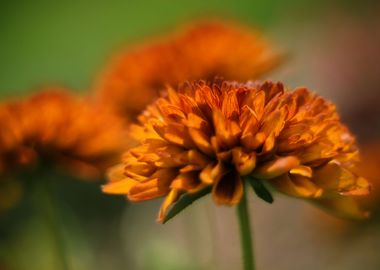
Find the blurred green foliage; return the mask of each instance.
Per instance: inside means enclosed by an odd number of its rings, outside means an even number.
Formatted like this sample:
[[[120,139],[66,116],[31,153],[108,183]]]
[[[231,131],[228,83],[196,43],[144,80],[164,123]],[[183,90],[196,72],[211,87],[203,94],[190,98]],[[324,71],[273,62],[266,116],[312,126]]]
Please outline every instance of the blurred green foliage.
[[[112,51],[130,41],[137,40],[164,30],[172,29],[176,23],[186,21],[195,17],[206,17],[215,16],[231,18],[236,18],[259,27],[271,27],[286,20],[290,20],[299,23],[314,18],[335,1],[290,0],[286,1],[266,0],[228,0],[220,1],[214,0],[170,1],[166,0],[128,1],[119,0],[103,1],[96,0],[68,1],[52,1],[37,0],[33,1],[0,1],[0,96],[12,96],[25,93],[41,86],[54,85],[64,85],[79,91],[84,91],[90,88],[95,77]],[[343,1],[346,7],[350,7],[352,1]]]

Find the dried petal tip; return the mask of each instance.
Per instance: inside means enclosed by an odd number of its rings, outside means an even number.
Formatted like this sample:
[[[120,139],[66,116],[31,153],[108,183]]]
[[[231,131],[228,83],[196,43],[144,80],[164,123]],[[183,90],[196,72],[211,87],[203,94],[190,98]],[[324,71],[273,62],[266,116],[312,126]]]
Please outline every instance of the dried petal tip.
[[[271,194],[265,187],[264,182],[282,192],[292,196],[312,199],[326,206],[347,212],[342,201],[346,198],[353,206],[352,196],[368,194],[369,188],[368,181],[354,173],[357,160],[357,148],[354,138],[340,121],[334,105],[304,88],[289,91],[280,83],[260,82],[243,84],[218,80],[209,83],[202,81],[185,83],[176,91],[170,88],[167,93],[147,108],[140,118],[141,124],[133,128],[139,136],[139,145],[125,153],[121,167],[117,167],[117,172],[111,174],[111,182],[103,188],[105,192],[127,194],[130,200],[138,201],[152,199],[158,197],[166,197],[159,214],[159,221],[165,222],[195,200],[211,191],[213,200],[218,204],[235,205],[241,200],[244,186],[242,181],[250,181],[259,197],[269,202],[273,201]]]

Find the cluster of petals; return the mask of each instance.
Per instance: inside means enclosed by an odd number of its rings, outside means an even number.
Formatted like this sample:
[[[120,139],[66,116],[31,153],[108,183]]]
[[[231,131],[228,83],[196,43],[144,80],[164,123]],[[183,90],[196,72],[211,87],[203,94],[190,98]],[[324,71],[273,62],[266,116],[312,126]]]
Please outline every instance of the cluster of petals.
[[[216,76],[222,76],[227,79],[244,81],[249,79],[256,78],[274,68],[279,63],[279,54],[275,52],[273,48],[259,33],[235,24],[231,24],[214,21],[206,21],[194,24],[176,33],[161,37],[147,43],[134,46],[116,54],[109,65],[100,76],[96,86],[97,96],[101,101],[126,117],[133,117],[137,115],[150,103],[159,96],[159,92],[168,84],[175,85],[186,80],[205,79],[210,79]]]
[[[124,128],[122,122],[108,111],[81,98],[73,96],[63,89],[51,88],[23,100],[11,101],[0,103],[0,119],[2,128],[0,132],[0,174],[5,174],[43,164],[60,167],[70,170],[73,174],[90,178],[102,176],[106,168],[114,163],[118,158],[125,145]]]
[[[263,82],[249,82],[244,84],[216,79],[210,82],[198,81],[184,83],[175,90],[169,87],[163,95],[148,107],[139,117],[140,124],[132,125],[130,132],[139,143],[124,154],[122,162],[109,171],[109,182],[103,188],[104,192],[116,194],[126,194],[131,201],[143,201],[165,196],[159,215],[158,220],[163,221],[168,210],[183,194],[194,193],[211,186],[212,199],[218,204],[235,205],[242,199],[245,179],[265,182],[281,192],[292,196],[314,199],[320,203],[338,208],[354,196],[368,194],[369,184],[367,180],[357,175],[358,152],[355,139],[341,122],[334,105],[305,88],[299,88],[289,91],[281,83]],[[357,215],[364,214],[356,211]]]

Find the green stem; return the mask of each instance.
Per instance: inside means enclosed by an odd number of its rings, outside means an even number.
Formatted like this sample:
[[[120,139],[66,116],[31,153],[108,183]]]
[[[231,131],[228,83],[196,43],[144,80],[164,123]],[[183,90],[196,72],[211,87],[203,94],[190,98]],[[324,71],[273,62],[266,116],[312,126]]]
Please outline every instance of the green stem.
[[[241,246],[243,258],[244,270],[253,270],[255,269],[253,249],[251,232],[249,216],[248,212],[246,192],[246,188],[244,188],[243,195],[241,200],[237,207],[237,214],[239,222],[240,230],[240,234]]]
[[[68,270],[69,268],[66,251],[65,245],[64,238],[62,234],[58,211],[59,211],[56,200],[52,191],[51,184],[53,184],[48,182],[53,179],[42,179],[44,183],[41,183],[41,188],[42,194],[41,195],[42,208],[44,209],[46,220],[48,224],[54,243],[56,251],[57,257],[60,262],[60,268],[63,270]]]

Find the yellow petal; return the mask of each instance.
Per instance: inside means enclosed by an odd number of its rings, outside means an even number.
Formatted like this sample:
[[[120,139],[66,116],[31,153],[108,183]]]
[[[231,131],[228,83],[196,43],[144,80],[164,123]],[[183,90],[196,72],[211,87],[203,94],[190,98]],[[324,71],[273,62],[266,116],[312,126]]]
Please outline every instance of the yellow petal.
[[[319,141],[309,146],[301,151],[299,157],[302,163],[302,164],[306,164],[310,165],[311,164],[318,165],[327,161],[337,153],[333,150],[331,146],[322,141]]]
[[[262,150],[260,154],[266,154],[273,150],[275,143],[275,138],[276,140],[274,133],[273,133],[269,135],[266,139],[263,146]]]
[[[189,134],[196,145],[198,149],[199,149],[204,153],[208,155],[213,155],[214,153],[213,147],[211,145],[209,141],[210,139],[202,132],[198,129],[193,128],[189,128],[188,130]]]
[[[187,165],[183,167],[178,171],[181,173],[187,173],[195,171],[199,171],[203,168],[197,165],[189,164],[191,165]]]
[[[257,149],[258,148],[265,142],[266,136],[264,133],[260,132],[256,134],[251,134],[243,135],[241,138],[241,142],[243,146],[247,149],[252,151]]]
[[[207,156],[196,150],[193,149],[188,151],[188,158],[190,163],[199,165],[200,166],[205,167],[210,163],[210,159]]]
[[[157,101],[157,105],[159,108],[163,116],[166,120],[171,121],[175,121],[179,122],[185,119],[185,115],[180,108],[174,105],[166,103],[167,104],[159,104],[159,101],[164,99],[161,99]]]
[[[243,176],[251,173],[254,168],[255,168],[256,164],[256,154],[253,152],[248,154],[248,153],[243,152],[241,147],[237,147],[232,150],[233,164],[234,162],[235,166],[236,170],[240,173],[239,174]]]
[[[231,147],[235,145],[238,141],[238,137],[241,132],[240,128],[236,122],[231,120],[226,120],[220,110],[215,109],[213,112],[213,117],[214,127],[216,131],[216,136],[217,149],[222,148],[222,149],[226,149]]]
[[[267,162],[262,165],[256,169],[254,171],[252,175],[257,178],[260,179],[271,179],[281,175],[288,172],[292,169],[298,166],[300,162],[299,161],[297,157],[293,156],[290,156],[286,157],[282,157],[278,158],[275,160]]]
[[[226,168],[221,164],[223,163],[219,162],[216,164],[210,164],[205,168],[201,171],[200,176],[201,181],[206,184],[212,184],[223,175],[226,173]]]
[[[347,196],[339,196],[332,198],[325,198],[314,201],[316,204],[338,216],[345,218],[360,219],[364,219],[369,217],[369,212],[362,209],[357,201],[353,197]]]
[[[166,88],[168,96],[169,99],[172,104],[174,104],[178,105],[180,103],[179,98],[177,93],[171,86],[167,86]]]
[[[117,194],[124,195],[128,194],[133,186],[139,183],[139,182],[132,180],[134,179],[129,178],[125,178],[125,179],[118,181],[108,183],[102,186],[102,192],[112,194]]]
[[[339,162],[332,161],[327,164],[319,169],[314,170],[313,176],[313,180],[316,184],[324,189],[333,191],[348,195],[365,195],[369,193],[370,187],[369,183],[366,179],[357,176],[353,173],[339,164]]]
[[[177,176],[178,172],[177,169],[160,169],[153,174],[150,179],[146,179],[145,181],[137,183],[131,187],[128,194],[128,198],[133,201],[147,200],[159,197],[164,196],[168,193],[170,189],[170,185],[173,179]]]
[[[104,193],[119,194],[128,194],[130,190],[134,185],[138,183],[138,182],[124,175],[124,167],[122,164],[115,166],[110,169],[109,170],[107,174],[111,182],[106,184],[102,186],[102,190]]]
[[[166,197],[164,201],[161,206],[158,217],[157,221],[160,223],[162,223],[167,213],[167,212],[171,205],[172,205],[178,200],[179,196],[179,191],[175,190],[177,189],[172,189]]]
[[[170,187],[173,189],[181,190],[189,192],[194,192],[198,190],[200,186],[204,187],[204,184],[200,181],[199,180],[199,173],[197,172],[190,172],[188,173],[182,173],[177,176],[173,181]]]
[[[238,102],[235,91],[228,91],[226,95],[223,100],[222,107],[222,112],[226,119],[231,119],[231,120],[235,119],[236,120],[238,116],[240,111]]]
[[[164,192],[165,191],[160,190],[156,187],[152,187],[152,188],[142,190],[139,192],[128,193],[128,199],[133,202],[137,202],[142,201],[155,199],[166,195],[168,191]]]
[[[179,123],[175,123],[171,122],[170,124],[163,124],[162,122],[155,120],[151,120],[151,123],[154,129],[161,137],[169,142],[182,147],[190,148],[194,148],[195,146],[188,133],[187,132],[187,128],[183,125]]]
[[[357,177],[356,179],[355,186],[355,187],[356,188],[345,191],[341,191],[340,193],[341,195],[354,196],[359,196],[368,195],[371,189],[371,185],[368,181],[368,180],[362,177]]]
[[[124,170],[125,172],[125,165],[123,164],[118,164],[118,165],[111,167],[107,172],[107,177],[110,181],[114,182],[115,181],[119,181],[124,179],[125,177]]]
[[[300,197],[305,198],[316,198],[322,196],[323,192],[321,188],[317,186],[308,178],[303,176],[297,175],[284,174],[269,181],[275,188],[281,192],[290,196]]]
[[[290,170],[290,171],[291,174],[295,174],[310,178],[312,177],[312,173],[313,173],[311,168],[307,166],[300,165]]]
[[[126,171],[132,172],[139,175],[148,177],[149,176],[153,173],[155,172],[156,168],[151,164],[149,164],[145,162],[136,162],[129,164],[125,165],[123,172]],[[115,177],[114,175],[113,177]]]
[[[125,176],[124,171],[124,164],[120,164],[115,166],[108,170],[107,174],[107,178],[111,181],[110,182],[102,186],[102,192],[106,193],[115,194],[128,194],[131,188],[138,182],[130,178]]]
[[[201,130],[204,132],[209,131],[209,125],[207,121],[205,119],[198,115],[193,113],[191,113],[187,115],[187,119],[185,122],[185,123],[189,128],[193,128]]]
[[[287,113],[287,109],[288,108],[284,107],[279,110],[276,110],[268,115],[265,119],[262,126],[260,130],[260,132],[262,132],[268,136],[273,133],[275,137],[279,135],[285,124],[285,120]]]
[[[265,100],[265,93],[264,91],[260,91],[257,93],[251,92],[250,95],[254,95],[254,97],[252,97],[250,96],[247,100],[247,101],[251,101],[253,103],[243,103],[245,104],[252,108],[258,120],[260,120],[261,119],[264,112]]]
[[[242,130],[242,136],[245,136],[249,134],[256,134],[259,127],[259,121],[257,120],[257,116],[255,112],[249,107],[246,105],[244,106],[243,106],[241,110],[242,112],[240,116],[239,123]]]

